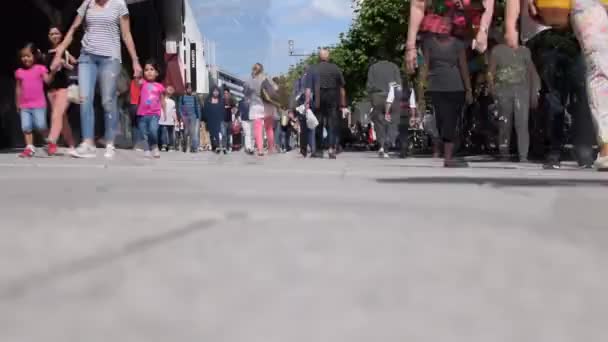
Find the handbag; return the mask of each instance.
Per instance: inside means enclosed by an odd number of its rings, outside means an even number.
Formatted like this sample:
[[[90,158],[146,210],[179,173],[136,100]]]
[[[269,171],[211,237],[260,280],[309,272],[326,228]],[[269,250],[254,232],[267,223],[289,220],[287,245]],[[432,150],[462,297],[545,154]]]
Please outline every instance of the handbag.
[[[271,82],[266,78],[262,83],[261,90],[261,96],[262,100],[266,103],[269,103],[274,105],[277,107],[281,107],[280,104],[280,100],[279,95],[277,91]]]
[[[317,118],[312,111],[313,110],[308,109],[306,112],[306,124],[308,129],[315,129],[319,124],[319,122]]]

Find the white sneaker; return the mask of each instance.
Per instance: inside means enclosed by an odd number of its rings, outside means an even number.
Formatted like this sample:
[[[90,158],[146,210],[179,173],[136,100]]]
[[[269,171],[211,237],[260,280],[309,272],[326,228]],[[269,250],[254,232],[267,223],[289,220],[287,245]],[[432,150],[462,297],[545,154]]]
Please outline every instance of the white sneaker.
[[[599,158],[595,161],[594,166],[598,171],[608,171],[608,156],[603,156],[605,157],[597,157]]]
[[[152,152],[152,156],[156,159],[159,159],[161,155],[159,150],[158,148],[154,148]]]
[[[115,148],[113,144],[108,144],[106,147],[104,155],[105,158],[110,159],[114,157],[115,153]]]
[[[75,158],[96,158],[96,148],[93,146],[85,142],[82,142],[71,154],[71,156]]]
[[[144,153],[144,157],[147,158],[152,158],[152,155],[150,151],[145,151]]]

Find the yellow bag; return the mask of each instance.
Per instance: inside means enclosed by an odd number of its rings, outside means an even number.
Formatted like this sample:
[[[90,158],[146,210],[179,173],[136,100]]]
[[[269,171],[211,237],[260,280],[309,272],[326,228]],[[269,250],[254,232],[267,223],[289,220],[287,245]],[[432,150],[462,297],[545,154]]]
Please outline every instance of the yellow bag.
[[[569,18],[572,8],[572,0],[534,0],[540,18],[534,18],[543,24],[554,28],[563,29],[567,28],[569,25]],[[605,7],[608,7],[608,0],[601,0]]]

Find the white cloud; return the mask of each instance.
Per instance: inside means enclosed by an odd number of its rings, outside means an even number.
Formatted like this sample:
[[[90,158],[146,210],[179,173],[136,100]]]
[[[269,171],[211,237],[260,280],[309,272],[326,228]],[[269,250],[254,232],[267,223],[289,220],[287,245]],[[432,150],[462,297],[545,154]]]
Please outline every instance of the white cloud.
[[[348,17],[352,16],[351,0],[313,0],[311,4],[311,8],[327,16],[333,17],[337,18]]]

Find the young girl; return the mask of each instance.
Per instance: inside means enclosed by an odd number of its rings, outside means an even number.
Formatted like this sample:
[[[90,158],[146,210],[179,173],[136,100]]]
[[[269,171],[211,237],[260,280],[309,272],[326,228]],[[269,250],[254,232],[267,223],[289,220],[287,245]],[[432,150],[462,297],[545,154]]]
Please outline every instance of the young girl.
[[[159,76],[159,67],[155,61],[151,60],[144,65],[144,78],[141,82],[141,95],[137,113],[139,117],[138,122],[139,131],[147,142],[145,145],[145,156],[148,157],[160,158],[160,151],[158,145],[158,141],[159,121],[164,114],[162,108],[166,108],[165,97],[165,87],[156,81]]]
[[[37,131],[46,137],[48,133],[46,119],[46,101],[44,91],[44,83],[51,83],[54,74],[49,74],[48,69],[44,66],[38,63],[40,52],[36,49],[32,43],[28,43],[25,47],[20,50],[20,59],[22,67],[15,71],[16,87],[16,108],[20,112],[22,129],[26,145],[25,150],[18,156],[22,158],[30,158],[34,156],[35,152],[35,148],[33,144],[33,130]]]

